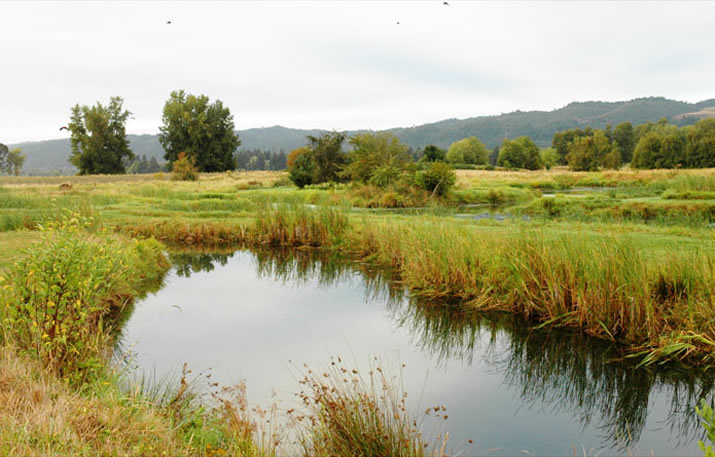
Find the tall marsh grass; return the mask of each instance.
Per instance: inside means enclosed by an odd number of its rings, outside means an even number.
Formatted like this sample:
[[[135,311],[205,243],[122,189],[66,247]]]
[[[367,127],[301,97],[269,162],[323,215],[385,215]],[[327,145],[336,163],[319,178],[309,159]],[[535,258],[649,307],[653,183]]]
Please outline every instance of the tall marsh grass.
[[[340,208],[264,202],[253,220],[238,225],[206,224],[171,224],[149,225],[139,232],[168,240],[230,243],[235,245],[317,247],[343,251],[350,257],[390,268],[414,294],[460,303],[472,308],[513,312],[538,325],[556,325],[580,328],[587,333],[648,351],[647,363],[675,358],[707,363],[715,362],[715,319],[712,311],[715,304],[715,250],[709,242],[699,250],[664,247],[655,254],[643,248],[627,234],[608,235],[591,232],[558,231],[517,226],[488,230],[438,217],[392,218],[350,216]]]
[[[380,457],[403,457],[444,456],[447,437],[433,443],[428,440],[420,429],[423,419],[412,415],[407,408],[407,394],[399,387],[399,376],[390,376],[377,361],[372,364],[368,373],[362,374],[356,369],[348,367],[340,357],[335,357],[328,368],[318,373],[306,368],[307,372],[300,382],[304,390],[298,395],[306,411],[298,412],[296,420],[301,430],[299,437],[305,455],[322,457],[343,456]],[[427,410],[441,420],[447,420],[444,407],[434,407]]]
[[[674,357],[712,363],[715,355],[715,331],[713,313],[715,302],[715,249],[704,249],[696,252],[671,250],[656,256],[642,250],[626,236],[560,234],[546,231],[508,230],[489,233],[469,227],[432,219],[416,224],[371,221],[361,223],[349,234],[352,238],[348,244],[356,256],[393,268],[400,276],[401,281],[415,293],[423,296],[456,300],[472,308],[514,312],[537,324],[578,327],[590,334],[649,350],[649,362]],[[699,338],[687,338],[689,346],[681,351],[671,352],[659,350],[683,342],[689,334]]]

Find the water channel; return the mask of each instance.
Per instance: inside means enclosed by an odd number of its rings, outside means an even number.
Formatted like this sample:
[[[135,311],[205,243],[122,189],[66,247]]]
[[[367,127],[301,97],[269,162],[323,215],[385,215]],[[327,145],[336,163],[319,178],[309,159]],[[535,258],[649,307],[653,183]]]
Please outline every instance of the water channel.
[[[273,401],[295,405],[300,373],[295,371],[305,363],[316,369],[328,365],[332,356],[340,356],[365,371],[375,355],[397,374],[402,363],[401,379],[415,413],[435,405],[445,405],[449,419],[444,423],[425,426],[448,431],[450,447],[464,455],[605,455],[630,453],[636,455],[701,455],[697,442],[703,435],[693,408],[703,398],[712,405],[713,376],[692,370],[637,368],[635,361],[624,359],[616,346],[574,332],[534,330],[509,315],[483,315],[465,312],[455,304],[433,303],[412,298],[383,272],[320,253],[301,251],[240,251],[229,254],[171,254],[174,266],[160,291],[137,303],[122,330],[120,348],[131,355],[137,376],[144,374],[160,380],[178,376],[185,361],[194,373],[211,373],[211,380],[227,385],[246,380],[249,402],[266,405]]]

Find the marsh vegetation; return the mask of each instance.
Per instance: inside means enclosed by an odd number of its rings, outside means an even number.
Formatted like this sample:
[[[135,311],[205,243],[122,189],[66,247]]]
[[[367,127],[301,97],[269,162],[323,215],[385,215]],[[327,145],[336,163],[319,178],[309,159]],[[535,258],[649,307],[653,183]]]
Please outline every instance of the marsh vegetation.
[[[458,170],[453,189],[443,195],[415,192],[409,210],[394,209],[390,188],[367,183],[310,185],[298,191],[281,172],[202,173],[197,181],[172,181],[169,174],[64,177],[60,178],[0,177],[0,274],[3,278],[5,362],[43,373],[51,390],[55,378],[67,379],[68,408],[81,407],[82,402],[97,402],[108,409],[93,430],[122,430],[131,446],[112,445],[117,453],[139,455],[156,445],[172,454],[275,453],[271,432],[259,433],[261,418],[253,414],[241,389],[224,392],[231,399],[207,401],[177,380],[171,394],[153,396],[151,388],[136,389],[117,377],[107,358],[115,338],[146,306],[130,304],[145,288],[156,289],[167,267],[156,239],[176,250],[225,251],[224,256],[172,253],[175,274],[189,276],[230,262],[229,253],[238,248],[261,248],[255,254],[259,274],[300,278],[302,269],[319,269],[318,280],[330,285],[328,270],[359,272],[365,283],[381,285],[378,300],[411,336],[414,346],[435,359],[471,363],[488,334],[510,348],[498,358],[503,382],[523,391],[523,404],[557,405],[556,399],[568,398],[570,414],[600,425],[608,436],[627,436],[612,446],[635,446],[648,426],[647,400],[651,391],[667,391],[663,408],[688,414],[667,414],[667,422],[689,450],[700,438],[694,406],[707,395],[715,341],[712,320],[715,254],[714,209],[715,175],[712,169],[680,170],[574,172],[558,169],[534,172]],[[56,453],[106,453],[100,442],[72,424],[62,425],[67,434],[56,443],[43,428],[28,432],[18,429],[28,411],[19,409],[7,427],[17,450],[48,449]],[[77,308],[67,307],[68,316],[81,309],[78,327],[64,326],[76,338],[45,343],[53,328],[62,329],[62,319],[47,321],[49,309],[78,297],[89,302]],[[111,423],[126,405],[133,405],[147,428],[127,431]],[[306,446],[327,446],[327,429],[304,428]],[[455,447],[474,437],[454,426]],[[433,453],[443,451],[436,432],[426,441]],[[633,383],[643,387],[641,395],[619,396]],[[92,270],[57,273],[77,262]],[[273,257],[287,248],[300,250],[279,261]],[[501,217],[454,217],[493,211]],[[421,430],[396,429],[415,440]],[[27,282],[30,269],[40,279]],[[64,232],[68,238],[46,238]],[[653,442],[654,450],[667,445]]]

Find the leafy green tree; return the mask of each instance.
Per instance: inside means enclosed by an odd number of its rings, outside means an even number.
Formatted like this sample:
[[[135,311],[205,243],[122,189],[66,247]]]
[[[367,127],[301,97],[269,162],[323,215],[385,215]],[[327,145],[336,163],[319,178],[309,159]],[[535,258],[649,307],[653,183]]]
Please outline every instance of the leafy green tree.
[[[554,148],[550,147],[551,148],[542,148],[540,151],[540,157],[541,161],[546,169],[549,170],[558,163],[560,158],[558,154]]]
[[[170,97],[164,105],[162,120],[163,124],[160,128],[159,141],[165,151],[165,157],[172,165],[181,152],[185,152],[188,158],[192,159],[200,171],[209,172],[232,170],[236,168],[234,153],[240,144],[240,140],[234,131],[234,125],[233,116],[219,99],[209,104],[209,98],[204,95],[194,96],[181,90],[171,92]]]
[[[22,167],[26,159],[26,157],[22,152],[20,148],[15,148],[8,151],[8,162],[10,166],[11,171],[15,176],[19,175]]]
[[[488,163],[488,158],[489,152],[485,145],[476,137],[469,137],[457,141],[451,144],[446,155],[447,160],[452,163],[473,164],[483,165]]]
[[[635,130],[630,122],[624,122],[617,125],[613,133],[613,140],[619,147],[622,157],[622,163],[630,163],[632,159],[633,151],[635,147]]]
[[[706,168],[715,167],[715,118],[699,120],[694,127],[687,132],[687,139],[686,154],[688,167],[697,168]]]
[[[289,169],[289,177],[294,184],[300,188],[302,188],[313,183],[313,179],[315,172],[315,165],[310,156],[310,154],[302,153],[297,156]]]
[[[353,136],[349,141],[353,148],[348,155],[348,162],[342,174],[353,181],[368,182],[378,168],[382,168],[384,174],[404,169],[412,161],[408,151],[408,146],[401,142],[395,135],[385,132],[380,133],[364,133]]]
[[[421,160],[423,162],[446,162],[446,151],[432,144],[425,146]]]
[[[122,108],[123,102],[122,97],[111,97],[109,105],[105,106],[98,102],[92,107],[77,104],[72,108],[70,122],[68,126],[71,135],[70,139],[72,154],[70,158],[71,163],[79,169],[80,174],[112,174],[125,173],[125,161],[131,160],[134,156],[130,149],[126,134],[125,123],[132,113]]]
[[[292,167],[295,161],[299,156],[310,152],[310,149],[307,145],[291,150],[287,157],[286,164],[289,169]]]
[[[603,167],[610,169],[619,169],[622,164],[622,157],[620,147],[614,142],[611,147],[611,150],[606,155],[603,160]]]
[[[429,162],[424,170],[418,171],[415,176],[415,181],[418,186],[430,192],[434,195],[444,195],[453,187],[456,182],[456,174],[451,166],[442,162]]]
[[[8,159],[9,154],[9,150],[7,146],[1,143],[0,144],[0,173],[10,173],[10,167]]]
[[[642,136],[635,147],[631,164],[635,168],[644,168],[648,169],[663,168],[672,168],[682,166],[689,166],[686,154],[686,137],[684,132],[673,125],[667,125],[660,122],[652,127],[649,132]]]
[[[552,140],[552,146],[560,156],[560,163],[564,164],[567,163],[566,155],[568,154],[569,144],[573,142],[575,138],[586,136],[593,136],[593,130],[589,127],[582,129],[574,128],[555,133]]]
[[[345,134],[340,132],[329,132],[317,137],[311,136],[307,137],[310,149],[308,156],[312,161],[314,165],[313,184],[332,181],[336,182],[340,180],[341,172],[347,161],[347,156],[342,149],[343,142],[345,141]]]
[[[592,136],[585,136],[577,137],[569,144],[566,158],[570,169],[577,171],[593,171],[597,170],[604,165],[605,158],[611,151],[611,146],[605,132],[601,130],[595,130]]]
[[[532,170],[540,169],[542,166],[539,149],[530,137],[523,136],[512,140],[504,139],[499,151],[497,165],[509,168],[522,168]]]

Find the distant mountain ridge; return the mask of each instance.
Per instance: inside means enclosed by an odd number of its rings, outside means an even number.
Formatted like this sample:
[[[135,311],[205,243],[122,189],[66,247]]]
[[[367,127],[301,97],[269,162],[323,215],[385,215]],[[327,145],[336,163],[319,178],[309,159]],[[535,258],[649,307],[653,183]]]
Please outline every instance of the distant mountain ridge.
[[[490,148],[497,146],[503,139],[528,135],[541,147],[550,145],[554,133],[570,128],[583,127],[604,128],[608,124],[615,125],[628,121],[634,125],[666,118],[679,125],[693,124],[701,117],[715,116],[715,98],[696,103],[681,102],[660,97],[648,97],[618,102],[574,102],[553,111],[517,111],[506,114],[459,119],[449,119],[417,126],[392,128],[385,131],[393,133],[412,148],[421,148],[430,143],[445,148],[455,141],[470,136],[477,136]],[[71,172],[75,170],[69,162],[70,150],[69,139],[63,139],[11,144],[10,148],[21,147],[27,158],[22,171],[26,174],[43,174],[53,170]],[[284,150],[288,151],[305,144],[306,135],[318,135],[326,131],[319,129],[295,129],[279,126],[237,130],[241,142],[240,149]],[[164,152],[159,143],[157,135],[128,135],[131,149],[139,156],[144,155],[163,161]],[[347,131],[352,134],[360,131]]]

